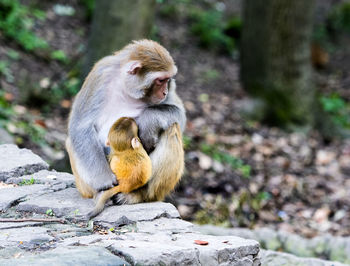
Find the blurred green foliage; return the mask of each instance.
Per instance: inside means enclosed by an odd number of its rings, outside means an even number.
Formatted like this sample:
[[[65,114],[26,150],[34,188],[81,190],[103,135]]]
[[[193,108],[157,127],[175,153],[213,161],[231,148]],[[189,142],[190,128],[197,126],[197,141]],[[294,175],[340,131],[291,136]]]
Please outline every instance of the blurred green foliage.
[[[23,5],[17,0],[0,0],[0,29],[4,34],[6,36],[14,40],[21,46],[26,50],[31,51],[38,48],[41,49],[48,48],[48,43],[44,40],[38,37],[33,33],[32,29],[34,25],[34,18],[45,19],[45,17],[42,12],[36,9],[31,9],[28,7]]]
[[[334,93],[329,96],[321,96],[320,100],[323,110],[329,114],[333,122],[338,126],[345,129],[350,129],[350,107],[349,103],[345,102],[338,94]]]
[[[206,154],[215,160],[219,162],[224,163],[230,165],[233,170],[238,170],[243,177],[246,178],[250,178],[251,166],[246,164],[240,159],[233,156],[225,152],[221,151],[216,147],[212,145],[205,144],[203,143],[200,148],[202,152]]]
[[[57,60],[61,62],[66,64],[69,63],[69,60],[67,56],[63,50],[56,50],[52,52],[51,53],[51,58],[55,60]]]
[[[221,75],[221,73],[215,69],[207,69],[202,72],[202,80],[205,82],[209,83],[214,82],[220,79]]]
[[[199,37],[200,43],[202,46],[216,50],[231,53],[235,47],[235,40],[229,36],[225,34],[227,24],[228,23],[224,21],[222,12],[216,10],[212,10],[204,11],[198,9],[193,11],[192,15],[193,23],[191,27],[191,30],[195,35]]]
[[[10,64],[9,62],[4,60],[0,60],[0,76],[4,76],[7,82],[12,83],[14,80],[14,78],[11,70],[9,66],[10,66]]]
[[[314,26],[313,35],[313,40],[320,44],[322,48],[326,49],[329,52],[334,52],[337,46],[335,42],[344,34],[350,33],[350,5],[349,1],[344,3],[339,3],[335,5],[330,11],[328,15],[326,20],[321,23]]]
[[[81,4],[85,7],[86,13],[86,17],[89,19],[93,18],[92,17],[95,6],[95,0],[80,0]]]
[[[0,89],[0,127],[1,127],[5,128],[6,124],[10,118],[14,115],[14,112],[12,107],[10,103],[5,99],[4,95],[4,91],[1,91]]]
[[[81,80],[75,76],[68,76],[62,83],[54,85],[51,89],[52,99],[51,101],[55,103],[59,102],[62,99],[66,98],[70,98],[77,94],[80,88],[81,84]]]
[[[190,146],[192,142],[192,140],[189,136],[185,135],[183,135],[183,143],[184,149],[189,149]]]
[[[208,49],[220,52],[224,52],[230,54],[237,48],[237,40],[239,39],[242,25],[240,17],[226,17],[224,10],[218,7],[218,3],[215,1],[205,1],[201,0],[197,1],[185,0],[181,0],[177,1],[173,0],[158,0],[156,1],[159,6],[159,14],[164,17],[168,17],[175,21],[181,18],[183,20],[190,23],[190,32],[197,37],[200,45]]]
[[[203,203],[202,209],[195,213],[195,222],[199,224],[211,224],[223,226],[228,227],[230,226],[230,213],[229,204],[219,195],[212,201],[207,201]]]
[[[335,6],[330,13],[329,17],[328,18],[328,23],[330,28],[335,31],[344,31],[350,33],[350,2],[344,2],[346,3],[341,3]]]
[[[258,218],[259,212],[267,203],[271,198],[271,194],[265,191],[261,191],[256,194],[254,194],[247,190],[243,190],[237,195],[233,196],[232,203],[232,209],[234,210],[234,214],[235,224],[241,226],[252,226],[257,218]]]
[[[42,127],[35,123],[33,116],[28,113],[22,114],[18,114],[15,109],[5,98],[5,92],[0,89],[0,126],[16,136],[16,143],[21,145],[23,141],[23,137],[28,137],[34,143],[39,145],[44,143],[45,141],[44,137],[47,131]],[[16,132],[10,132],[14,130]]]
[[[18,184],[19,186],[32,185],[36,182],[35,181],[33,177],[30,178],[32,179],[24,179]]]
[[[55,215],[52,209],[48,209],[46,212],[46,215],[50,216],[54,216]]]
[[[20,58],[20,54],[16,51],[11,49],[9,49],[7,53],[8,57],[13,60],[18,60]]]
[[[45,143],[45,142],[44,138],[46,133],[46,129],[34,123],[28,117],[28,120],[20,120],[15,122],[15,125],[18,129],[23,130],[25,136],[29,136],[30,140],[35,143],[40,145],[41,144]]]
[[[195,215],[195,222],[201,224],[211,224],[223,226],[245,226],[252,227],[258,218],[260,210],[268,203],[271,198],[271,194],[264,191],[254,194],[245,189],[242,189],[237,192],[230,198],[226,199],[219,195],[212,199],[207,200],[201,203],[201,210],[197,211]]]

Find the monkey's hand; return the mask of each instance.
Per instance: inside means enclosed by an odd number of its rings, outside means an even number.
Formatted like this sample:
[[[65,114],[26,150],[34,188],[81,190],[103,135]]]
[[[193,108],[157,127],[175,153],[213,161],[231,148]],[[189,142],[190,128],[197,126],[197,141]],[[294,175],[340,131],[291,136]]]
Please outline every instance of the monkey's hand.
[[[159,124],[140,123],[139,128],[139,137],[142,143],[145,150],[149,153],[153,151],[155,147],[158,142],[160,134],[163,129],[162,128]]]
[[[136,122],[139,128],[139,136],[143,145],[145,149],[148,153],[152,152],[159,140],[160,135],[166,130],[174,123],[184,124],[185,119],[185,115],[183,110],[175,105],[167,104],[161,104],[147,107],[140,116],[136,118]]]

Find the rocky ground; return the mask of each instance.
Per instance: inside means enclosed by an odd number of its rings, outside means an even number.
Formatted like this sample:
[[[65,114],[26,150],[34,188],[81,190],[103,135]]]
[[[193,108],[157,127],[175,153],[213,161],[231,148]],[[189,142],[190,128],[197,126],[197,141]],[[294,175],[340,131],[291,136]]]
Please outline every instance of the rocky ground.
[[[171,265],[259,265],[259,243],[253,240],[247,240],[232,236],[215,236],[200,234],[195,231],[191,223],[181,220],[178,212],[172,204],[159,202],[108,207],[105,211],[91,221],[86,221],[85,216],[94,206],[92,199],[82,199],[74,186],[74,178],[71,174],[49,171],[46,162],[28,150],[21,150],[13,145],[0,145],[0,180],[4,182],[0,187],[0,265],[17,265],[21,263],[28,265],[46,265],[50,263],[58,265]]]
[[[192,224],[180,219],[179,213],[172,204],[159,202],[117,206],[109,206],[99,215],[88,222],[84,216],[93,208],[93,199],[82,199],[74,186],[74,178],[71,174],[49,170],[47,163],[27,149],[19,149],[16,145],[0,145],[0,265],[46,265],[50,263],[56,265],[217,265],[266,265],[273,266],[289,264],[296,265],[340,266],[345,264],[312,258],[304,258],[285,253],[268,250],[261,250],[258,242],[249,238],[258,239],[264,246],[275,250],[284,245],[300,256],[322,255],[318,239],[311,245],[315,250],[303,250],[306,246],[300,246],[297,250],[291,246],[301,240],[271,231],[252,231],[245,229],[226,229],[211,227],[196,227]],[[323,242],[321,246],[331,247],[328,251],[331,257],[340,261],[349,262],[350,239],[330,238],[331,246]],[[338,244],[343,240],[343,245]]]
[[[350,236],[350,140],[325,140],[317,132],[304,130],[292,133],[257,123],[254,117],[243,115],[251,110],[254,103],[243,90],[239,78],[239,63],[236,52],[231,56],[199,47],[197,37],[191,33],[189,26],[191,21],[185,14],[186,7],[180,5],[178,11],[169,16],[158,6],[156,20],[155,38],[168,48],[180,69],[177,76],[178,92],[185,104],[188,120],[186,132],[186,172],[176,191],[168,201],[176,205],[182,217],[191,221],[237,227],[259,228],[266,227],[291,233],[297,233],[308,238],[328,233],[339,236]],[[67,65],[54,60],[46,60],[39,55],[26,52],[4,36],[0,36],[0,59],[5,59],[10,49],[19,52],[19,59],[11,61],[10,69],[14,82],[2,75],[0,79],[2,89],[6,91],[5,99],[12,105],[15,119],[27,121],[40,131],[26,131],[12,121],[5,126],[10,134],[5,142],[14,142],[23,147],[29,147],[39,154],[56,169],[68,169],[67,159],[63,151],[67,118],[72,99],[67,95],[47,108],[44,95],[55,95],[68,82],[75,83],[74,74],[80,66],[76,64],[84,53],[89,25],[84,8],[79,1],[61,1],[36,3],[48,14],[45,20],[36,22],[35,32],[48,41],[51,47],[63,50],[71,60]],[[335,91],[349,101],[349,46],[340,47],[330,54],[330,61],[326,68],[315,72],[316,83],[322,93]],[[72,6],[75,10],[75,16],[64,16],[56,13],[53,6],[58,3]],[[29,86],[34,97],[22,101]],[[318,1],[326,4],[326,11],[337,1]],[[238,12],[240,5],[234,5],[232,12]],[[37,141],[40,136],[46,141]]]

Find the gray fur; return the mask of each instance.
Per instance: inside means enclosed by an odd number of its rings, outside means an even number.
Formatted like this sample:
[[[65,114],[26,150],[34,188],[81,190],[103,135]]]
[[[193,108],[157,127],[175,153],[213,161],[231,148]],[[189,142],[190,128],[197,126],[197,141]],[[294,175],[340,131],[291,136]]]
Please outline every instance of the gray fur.
[[[183,133],[186,123],[186,116],[184,107],[181,100],[176,93],[175,82],[176,81],[172,80],[169,87],[169,92],[167,97],[165,101],[160,104],[156,105],[151,105],[146,108],[141,115],[136,118],[136,122],[139,128],[139,136],[144,147],[147,152],[149,153],[153,151],[159,140],[159,138],[162,132],[169,128],[173,124],[178,122]]]
[[[90,186],[97,191],[111,187],[116,180],[115,176],[112,172],[106,159],[103,147],[98,138],[98,133],[95,127],[95,122],[99,116],[103,106],[105,98],[105,88],[107,84],[103,83],[104,80],[111,80],[105,77],[115,68],[112,61],[113,57],[106,57],[103,61],[109,61],[109,68],[99,67],[101,64],[96,66],[95,72],[96,70],[97,79],[93,83],[90,78],[89,82],[85,82],[83,86],[85,89],[79,92],[74,102],[71,113],[68,126],[68,135],[75,155],[77,171],[82,179]]]

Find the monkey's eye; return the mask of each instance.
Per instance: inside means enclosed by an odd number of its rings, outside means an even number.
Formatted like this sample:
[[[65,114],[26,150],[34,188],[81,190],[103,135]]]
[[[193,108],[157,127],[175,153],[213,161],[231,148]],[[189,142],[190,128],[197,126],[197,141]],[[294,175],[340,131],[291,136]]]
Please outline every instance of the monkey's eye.
[[[164,78],[162,79],[156,79],[155,82],[157,85],[162,85],[170,79],[168,78]]]

